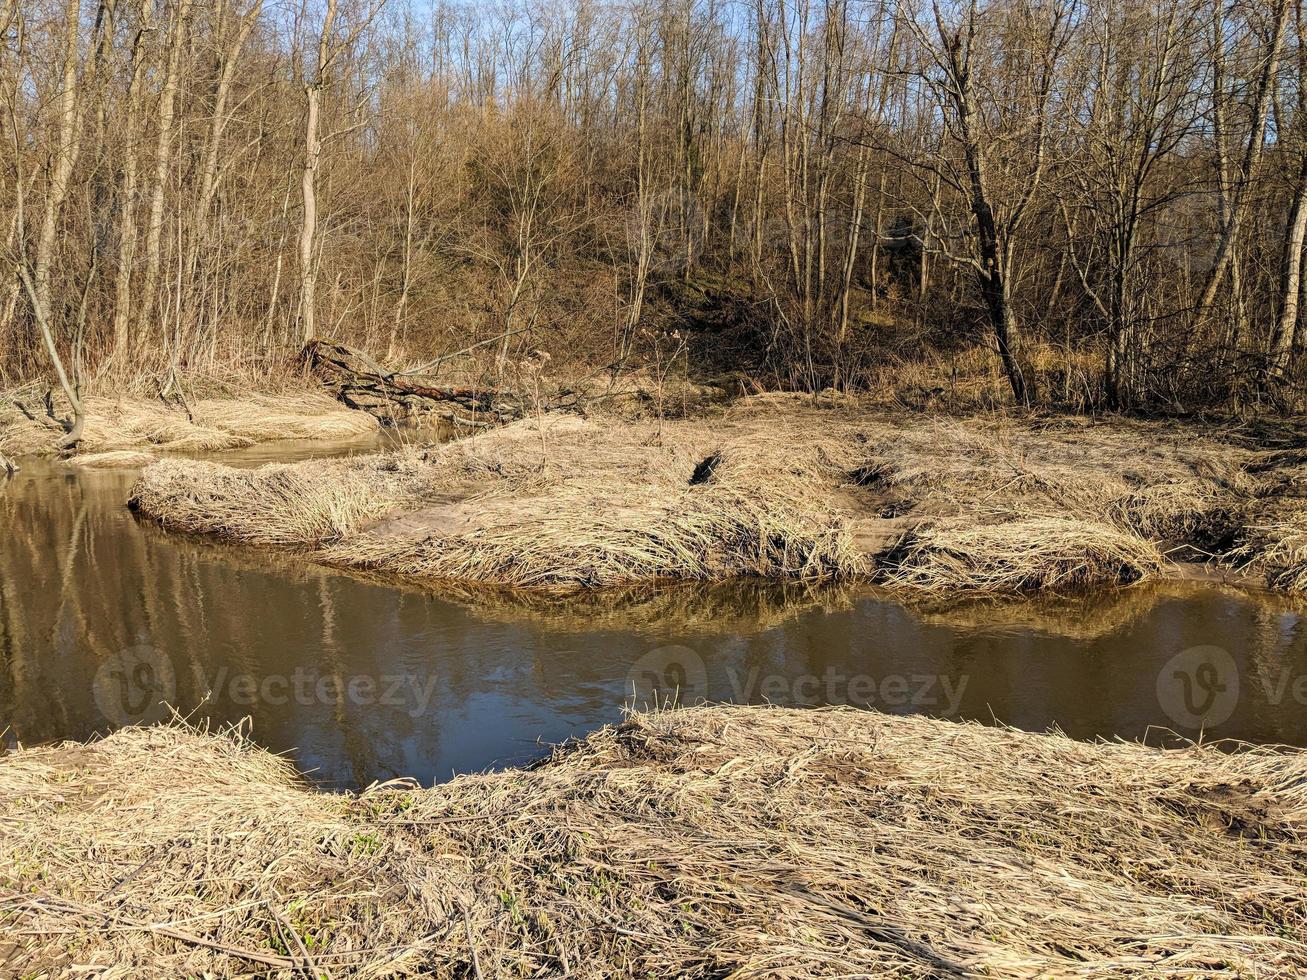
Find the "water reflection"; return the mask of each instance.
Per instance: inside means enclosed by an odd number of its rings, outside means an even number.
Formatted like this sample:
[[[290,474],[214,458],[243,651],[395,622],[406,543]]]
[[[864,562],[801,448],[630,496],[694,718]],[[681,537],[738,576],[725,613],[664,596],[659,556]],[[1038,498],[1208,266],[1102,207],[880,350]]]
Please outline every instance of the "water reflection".
[[[291,557],[173,537],[133,518],[123,505],[134,474],[33,463],[0,489],[0,727],[24,742],[87,737],[140,708],[133,696],[160,690],[184,715],[221,724],[251,716],[255,738],[340,786],[410,774],[425,781],[532,758],[539,747],[616,719],[630,694],[677,688],[686,698],[794,703],[841,702],[1000,721],[1037,730],[1056,724],[1073,736],[1143,737],[1151,726],[1178,726],[1159,699],[1158,676],[1179,650],[1204,644],[1227,650],[1238,670],[1239,692],[1231,714],[1208,735],[1307,745],[1307,644],[1297,603],[1209,586],[1156,586],[1050,603],[905,606],[874,593],[843,588],[749,585],[645,588],[569,601],[517,595],[442,595],[308,565]]]

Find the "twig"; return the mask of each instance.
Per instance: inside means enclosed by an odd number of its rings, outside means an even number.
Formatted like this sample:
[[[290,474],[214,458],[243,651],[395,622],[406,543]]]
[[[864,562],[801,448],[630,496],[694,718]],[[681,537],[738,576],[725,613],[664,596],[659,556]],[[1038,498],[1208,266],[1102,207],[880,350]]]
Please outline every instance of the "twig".
[[[271,901],[265,903],[265,905],[276,921],[284,937],[288,937],[287,946],[289,951],[289,940],[293,940],[303,958],[303,963],[299,966],[307,976],[313,977],[313,959],[298,933],[285,918]],[[324,968],[324,972],[330,980],[330,973]]]
[[[153,848],[146,858],[139,863],[134,869],[97,897],[97,901],[102,901],[115,893],[125,885],[133,880],[147,867],[163,856],[169,853],[179,841],[173,840],[161,847]]]
[[[483,980],[483,975],[475,942],[468,910],[466,906],[461,906],[469,948],[471,955],[474,974],[477,980]]]
[[[88,906],[45,893],[24,894],[7,892],[0,894],[0,900],[56,913],[81,915],[103,920],[106,928],[124,931],[137,930],[155,933],[185,943],[210,949],[255,963],[292,970],[297,964],[291,959],[212,940],[177,929],[166,924],[134,922],[116,913],[106,913]],[[44,934],[38,927],[31,931],[38,936]]]
[[[448,354],[442,355],[434,360],[407,370],[391,372],[387,377],[400,376],[410,376],[424,373],[438,366],[444,362],[463,355],[481,347],[504,340],[515,335],[526,331],[528,327],[521,327],[475,343],[458,351]]]

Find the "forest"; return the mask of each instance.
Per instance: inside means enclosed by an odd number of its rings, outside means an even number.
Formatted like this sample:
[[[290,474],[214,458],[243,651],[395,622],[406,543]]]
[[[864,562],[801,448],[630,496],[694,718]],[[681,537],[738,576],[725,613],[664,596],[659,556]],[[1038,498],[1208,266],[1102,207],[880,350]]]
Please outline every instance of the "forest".
[[[914,377],[929,394],[983,367],[1008,405],[1069,404],[1081,409],[1290,412],[1302,408],[1307,187],[1307,14],[1292,0],[512,0],[492,5],[363,0],[0,0],[0,389],[41,380],[67,393],[149,387],[176,376],[233,378],[258,390],[296,372],[305,341],[326,337],[403,366],[465,352],[490,379],[532,355],[561,377],[677,360],[696,378],[735,376],[757,389],[866,391]]]

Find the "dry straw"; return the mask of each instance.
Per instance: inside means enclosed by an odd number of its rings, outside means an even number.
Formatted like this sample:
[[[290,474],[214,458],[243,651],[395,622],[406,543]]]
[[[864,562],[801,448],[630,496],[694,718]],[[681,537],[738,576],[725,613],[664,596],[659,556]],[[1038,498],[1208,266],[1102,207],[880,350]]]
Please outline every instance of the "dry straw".
[[[167,728],[125,730],[100,743],[13,752],[0,763],[0,971],[6,975],[329,976],[811,977],[1300,976],[1306,971],[1307,755],[1294,750],[1193,748],[1170,751],[850,710],[716,707],[639,715],[562,750],[538,768],[464,777],[427,791],[398,783],[356,796],[326,794],[301,784],[288,764],[236,736]]]
[[[817,404],[791,397],[745,399],[720,417],[654,423],[548,415],[440,446],[344,462],[315,461],[248,472],[174,460],[148,469],[133,495],[138,508],[172,528],[260,542],[302,546],[326,562],[442,581],[553,588],[623,585],[656,579],[712,580],[745,575],[807,579],[858,578],[935,591],[996,592],[1123,584],[1168,575],[1168,555],[1180,544],[1187,560],[1213,555],[1266,573],[1271,584],[1301,587],[1307,552],[1293,545],[1303,510],[1276,519],[1277,531],[1255,535],[1305,485],[1302,460],[1258,451],[1217,431],[1203,437],[1176,425],[1122,420],[884,417],[833,400]]]

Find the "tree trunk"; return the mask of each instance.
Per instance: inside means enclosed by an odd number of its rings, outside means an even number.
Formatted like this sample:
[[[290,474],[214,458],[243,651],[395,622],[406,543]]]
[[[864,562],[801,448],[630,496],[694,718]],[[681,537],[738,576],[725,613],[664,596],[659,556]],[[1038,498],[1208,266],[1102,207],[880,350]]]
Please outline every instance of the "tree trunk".
[[[1249,190],[1263,154],[1269,109],[1291,7],[1289,0],[1279,0],[1270,47],[1258,78],[1252,125],[1240,170],[1236,177],[1224,218],[1217,253],[1196,307],[1196,317],[1200,322],[1215,300],[1216,294],[1229,271],[1237,238],[1249,205]],[[1219,101],[1224,93],[1216,93],[1214,98]]]
[[[322,152],[322,138],[320,132],[321,95],[330,63],[332,33],[338,7],[337,0],[327,0],[313,75],[305,84],[306,107],[304,157],[302,176],[302,220],[300,240],[300,308],[301,338],[306,345],[316,334],[315,308],[317,271],[314,256],[317,232],[317,208],[316,179]]]
[[[181,55],[191,8],[191,0],[178,0],[171,26],[166,72],[159,101],[158,116],[159,130],[155,156],[155,178],[147,228],[145,255],[145,267],[139,314],[138,334],[143,346],[150,329],[149,321],[154,312],[161,264],[161,249],[164,203],[173,150],[173,125]]]
[[[141,128],[141,96],[146,68],[144,53],[145,41],[150,29],[150,20],[153,4],[147,1],[140,4],[140,24],[133,42],[132,55],[132,75],[127,94],[124,148],[118,230],[119,253],[115,289],[112,357],[126,357],[130,340],[131,283],[137,236],[136,215],[139,176],[137,147]]]
[[[1285,238],[1279,315],[1274,329],[1267,372],[1268,379],[1283,376],[1289,367],[1296,338],[1304,256],[1304,245],[1307,240],[1307,153],[1303,153],[1298,179],[1290,212],[1290,221]]]
[[[300,240],[300,304],[301,338],[307,344],[316,334],[315,313],[316,271],[313,254],[317,231],[316,176],[321,154],[321,144],[318,131],[321,88],[313,83],[305,87],[307,105],[305,139],[305,156],[302,177],[302,220]]]

